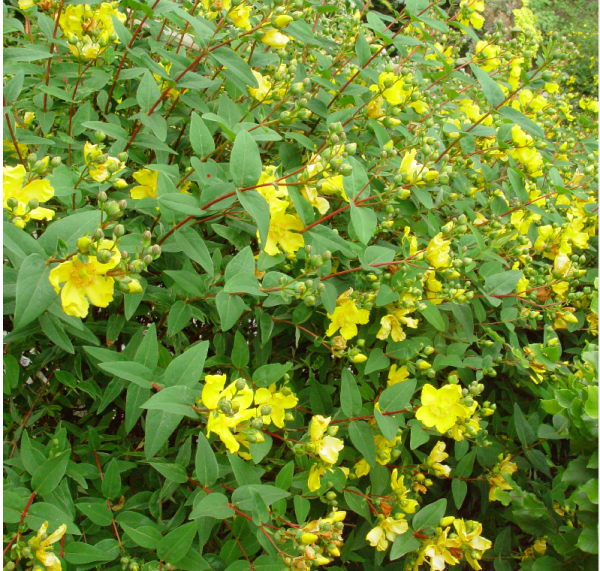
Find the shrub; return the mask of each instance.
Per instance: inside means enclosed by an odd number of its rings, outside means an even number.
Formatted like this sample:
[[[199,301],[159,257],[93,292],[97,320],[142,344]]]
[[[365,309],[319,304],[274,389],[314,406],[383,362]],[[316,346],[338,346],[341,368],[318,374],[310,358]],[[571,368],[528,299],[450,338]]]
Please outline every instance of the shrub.
[[[349,2],[202,0],[81,4],[50,0],[5,5],[4,277],[5,321],[5,420],[4,555],[6,568],[257,571],[312,568],[403,569],[461,567],[498,570],[594,569],[597,529],[597,101],[573,107],[557,85],[571,50],[554,39],[541,46],[528,30],[507,42],[501,32],[480,37],[484,0],[462,0],[451,17],[434,2],[411,0],[392,17]]]

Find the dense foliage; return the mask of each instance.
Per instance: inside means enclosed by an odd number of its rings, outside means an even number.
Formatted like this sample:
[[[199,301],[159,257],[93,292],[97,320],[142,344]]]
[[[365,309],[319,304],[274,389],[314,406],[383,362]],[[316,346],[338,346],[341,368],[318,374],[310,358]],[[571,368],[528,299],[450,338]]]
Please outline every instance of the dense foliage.
[[[6,569],[265,571],[327,569],[593,570],[597,564],[598,449],[597,100],[571,100],[562,89],[573,47],[554,35],[544,42],[529,28],[511,38],[482,34],[484,0],[461,0],[448,14],[433,1],[411,0],[391,17],[357,1],[267,0],[137,1],[89,4],[52,0],[4,3],[4,421],[4,564]]]

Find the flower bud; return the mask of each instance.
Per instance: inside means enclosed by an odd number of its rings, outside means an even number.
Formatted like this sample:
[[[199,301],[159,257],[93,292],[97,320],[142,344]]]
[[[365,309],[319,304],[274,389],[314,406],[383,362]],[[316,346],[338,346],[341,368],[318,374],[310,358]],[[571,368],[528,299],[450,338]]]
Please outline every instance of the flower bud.
[[[119,209],[122,211],[123,211],[126,209],[127,205],[127,201],[126,200],[122,200],[118,202]]]
[[[37,155],[33,153],[30,153],[27,157],[27,161],[29,165],[32,165],[36,163],[37,161]]]
[[[100,241],[104,239],[105,236],[103,231],[101,228],[97,228],[94,233],[93,235],[93,239],[96,241]]]
[[[128,286],[128,292],[132,294],[137,294],[142,292],[143,290],[141,283],[137,280],[133,279],[127,284]]]
[[[108,197],[107,198],[107,193],[103,191],[100,191],[97,196],[97,198],[98,202],[103,203],[105,203]]]
[[[88,236],[82,236],[77,242],[77,248],[78,248],[80,252],[85,254],[89,252],[89,250],[91,243],[91,238]]]
[[[363,354],[362,353],[358,353],[352,357],[352,362],[357,364],[364,363],[366,360],[367,362],[367,357]]]
[[[94,136],[97,143],[101,143],[105,140],[106,136],[104,132],[100,130],[99,130],[94,133]]]
[[[113,232],[113,237],[119,238],[123,236],[125,233],[125,229],[123,225],[122,224],[118,224],[114,227]]]
[[[126,162],[128,159],[128,153],[126,152],[122,152],[118,154],[118,160],[121,162]]]
[[[315,543],[319,540],[318,535],[311,533],[303,533],[300,538],[300,542],[305,545],[310,545]]]
[[[103,249],[98,252],[97,257],[98,261],[103,264],[104,264],[108,263],[111,259],[112,258],[112,254],[109,250],[105,249]]]
[[[61,157],[60,156],[56,156],[52,158],[51,163],[50,163],[53,168],[55,168],[61,165],[62,161]]]
[[[267,405],[263,405],[261,408],[260,412],[262,416],[267,416],[271,414],[272,410],[272,408],[271,407]]]
[[[125,188],[129,185],[128,184],[125,179],[122,178],[118,178],[112,182],[113,186],[114,187],[120,190]]]
[[[284,28],[290,23],[293,21],[293,17],[286,15],[281,15],[277,17],[272,21],[272,25],[277,28]]]

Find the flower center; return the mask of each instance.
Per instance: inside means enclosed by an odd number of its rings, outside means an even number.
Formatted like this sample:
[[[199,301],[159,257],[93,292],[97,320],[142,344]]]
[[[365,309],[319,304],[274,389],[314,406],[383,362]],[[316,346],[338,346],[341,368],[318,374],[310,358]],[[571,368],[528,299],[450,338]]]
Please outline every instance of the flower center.
[[[440,401],[439,403],[433,404],[429,407],[433,415],[439,418],[443,418],[449,415],[451,406],[445,401]]]
[[[94,281],[96,273],[96,268],[88,264],[89,265],[82,265],[78,268],[74,267],[71,273],[71,280],[76,287],[79,288],[87,287]]]

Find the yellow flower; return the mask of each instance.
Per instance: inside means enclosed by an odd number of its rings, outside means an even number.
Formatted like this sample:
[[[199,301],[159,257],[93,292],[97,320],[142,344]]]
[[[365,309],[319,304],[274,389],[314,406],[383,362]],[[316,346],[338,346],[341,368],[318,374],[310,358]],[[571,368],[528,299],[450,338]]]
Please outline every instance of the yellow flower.
[[[311,467],[309,475],[308,486],[310,491],[317,491],[320,487],[320,477],[337,462],[339,456],[339,452],[343,449],[344,445],[343,441],[335,437],[330,434],[326,434],[331,421],[331,417],[325,417],[317,415],[312,417],[310,428],[310,438],[316,452],[322,462],[318,462]],[[331,428],[328,432],[332,432]]]
[[[430,242],[427,247],[426,258],[435,269],[449,266],[449,261],[450,241],[444,241],[442,233],[438,233]]]
[[[351,339],[358,334],[357,324],[366,324],[369,320],[369,311],[365,309],[358,309],[354,301],[347,296],[345,292],[337,301],[337,305],[333,314],[327,314],[331,322],[327,330],[326,335],[331,337],[339,330],[342,337],[347,340]]]
[[[37,207],[26,212],[27,207],[30,200],[34,199],[40,202],[45,202],[51,199],[54,195],[54,190],[50,183],[47,179],[41,180],[35,180],[24,185],[26,174],[26,169],[21,165],[14,167],[3,166],[3,208],[10,210],[8,206],[8,200],[12,198],[18,202],[17,206],[12,210],[13,214],[26,222],[31,218],[38,220],[48,220],[54,217],[54,211],[43,207]]]
[[[32,7],[37,3],[32,0],[19,0],[18,3],[19,8],[23,10],[26,10]]]
[[[96,145],[86,142],[84,146],[84,159],[89,168],[89,173],[92,179],[98,182],[102,182],[117,174],[121,170],[125,167],[125,163],[114,157],[108,156],[105,162],[101,164],[97,164],[95,161],[102,155],[100,148]]]
[[[469,416],[469,412],[465,406],[459,403],[462,397],[462,391],[458,385],[446,385],[439,389],[435,389],[432,385],[427,384],[422,388],[421,399],[421,405],[416,414],[416,418],[428,427],[435,427],[442,435],[453,427],[458,418],[465,418]]]
[[[206,428],[208,437],[213,432],[218,435],[220,439],[231,453],[238,453],[240,444],[231,431],[236,428],[238,424],[251,419],[255,416],[255,409],[246,409],[239,412],[232,416],[221,413],[217,413],[217,411],[212,411],[209,416]]]
[[[372,547],[376,547],[378,551],[384,551],[388,548],[389,542],[394,542],[397,536],[405,533],[408,529],[408,523],[404,519],[404,515],[401,515],[396,518],[388,517],[383,520],[367,534],[366,538]]]
[[[370,100],[367,106],[367,110],[366,112],[367,116],[374,119],[378,119],[384,116],[383,105],[384,100],[380,95]]]
[[[441,571],[445,569],[446,564],[451,565],[455,565],[459,563],[459,559],[454,554],[459,555],[460,542],[457,538],[451,540],[448,536],[451,528],[447,526],[438,536],[434,543],[425,546],[424,555],[429,558],[429,561],[432,571]]]
[[[410,374],[407,367],[404,365],[399,368],[394,364],[390,369],[388,376],[387,387],[391,386],[399,382],[402,382],[407,380]]]
[[[83,318],[87,316],[90,304],[99,307],[106,307],[113,299],[114,278],[106,275],[108,271],[117,267],[120,263],[121,256],[111,240],[101,240],[98,250],[109,250],[113,255],[107,263],[100,263],[95,256],[87,256],[88,260],[85,264],[75,257],[70,261],[64,262],[50,272],[49,279],[56,292],[61,294],[62,309],[66,314]],[[61,291],[60,283],[64,283]]]
[[[355,468],[355,473],[358,478],[359,478],[365,475],[368,475],[370,471],[370,466],[366,460],[365,459],[361,459],[360,461],[356,463]]]
[[[48,536],[45,535],[48,527],[48,522],[44,522],[38,531],[37,536],[29,541],[30,545],[35,548],[35,557],[45,566],[47,571],[61,571],[61,563],[57,556],[51,551],[53,544],[61,540],[67,529],[67,524],[62,524],[58,529]]]
[[[409,513],[415,513],[416,509],[419,506],[418,501],[409,499],[407,497],[408,491],[404,484],[404,475],[398,476],[398,471],[395,467],[391,475],[391,487],[398,503],[404,512]]]
[[[286,214],[284,210],[272,210],[271,215],[268,238],[264,250],[269,256],[275,256],[279,254],[280,250],[278,246],[287,254],[294,253],[304,246],[304,239],[302,234],[298,234],[294,231],[300,231],[304,229],[304,225],[298,215]]]
[[[405,309],[401,309],[385,316],[380,320],[381,327],[376,337],[381,340],[387,339],[390,333],[394,342],[399,342],[407,338],[401,325],[405,325],[411,328],[416,328],[418,325],[418,319],[407,317],[407,314],[411,313],[414,310]]]
[[[510,462],[511,457],[509,456],[502,461],[498,467],[497,472],[492,475],[488,480],[488,481],[491,486],[489,492],[489,501],[496,501],[496,491],[501,490],[508,491],[513,489],[506,481],[502,475],[503,474],[513,475],[517,471],[517,467],[515,463]]]
[[[515,148],[510,151],[511,155],[522,163],[534,177],[542,174],[541,168],[543,164],[543,159],[539,152],[534,147],[534,143],[533,138],[529,135],[518,125],[512,126],[512,137]]]
[[[271,422],[280,428],[284,427],[285,410],[295,408],[298,403],[298,399],[292,393],[285,395],[281,392],[276,392],[276,385],[272,385],[268,388],[259,388],[255,394],[255,404],[259,406],[268,405],[271,409],[270,414],[261,416],[265,424],[270,424]]]
[[[202,0],[203,5],[207,9],[209,9],[211,5],[216,5],[219,11],[224,10],[228,11],[231,7],[231,0]],[[219,16],[219,12],[208,12],[207,16],[209,19],[213,19]]]
[[[438,477],[448,477],[451,471],[450,467],[442,464],[442,462],[450,456],[445,451],[446,445],[443,441],[438,441],[432,450],[427,461],[427,465],[432,468]]]
[[[482,40],[477,42],[475,51],[477,55],[482,55],[477,59],[484,64],[480,67],[487,72],[492,71],[501,65],[501,61],[498,56],[500,52],[500,47],[492,44],[488,44],[488,42]]]
[[[233,10],[229,14],[229,16],[236,27],[241,28],[246,30],[250,30],[252,26],[249,21],[251,13],[251,7],[247,6],[245,7],[239,7]]]
[[[273,29],[266,31],[265,35],[261,38],[261,42],[262,42],[276,49],[284,49],[286,45],[289,41],[291,39],[277,30]]]
[[[132,187],[130,190],[131,198],[136,200],[148,197],[155,198],[157,197],[157,183],[159,171],[146,169],[145,168],[135,172],[132,176],[139,184],[139,186]]]
[[[382,465],[386,465],[390,463],[392,459],[391,456],[393,449],[401,444],[401,437],[396,437],[391,441],[387,440],[383,435],[376,435],[374,438],[376,449],[377,454],[376,458],[376,462]]]
[[[204,386],[202,392],[202,402],[210,410],[216,409],[222,391],[226,382],[226,374],[220,375],[206,375],[204,379]]]
[[[481,567],[478,562],[481,554],[492,547],[492,542],[485,538],[481,537],[482,530],[482,524],[475,521],[465,521],[461,519],[455,519],[453,523],[464,554],[471,567],[477,571],[481,571]],[[465,546],[469,547],[471,549],[465,549]],[[476,553],[476,557],[472,556]]]
[[[462,24],[468,27],[470,23],[475,29],[482,29],[485,19],[481,13],[485,10],[484,0],[461,0],[461,11],[457,20]]]
[[[252,71],[258,83],[259,87],[255,88],[249,87],[248,90],[251,96],[257,100],[261,102],[266,102],[267,98],[271,93],[272,86],[270,80],[262,75],[262,74],[252,69]],[[260,180],[258,184],[263,184]],[[259,186],[259,191],[262,190]]]

